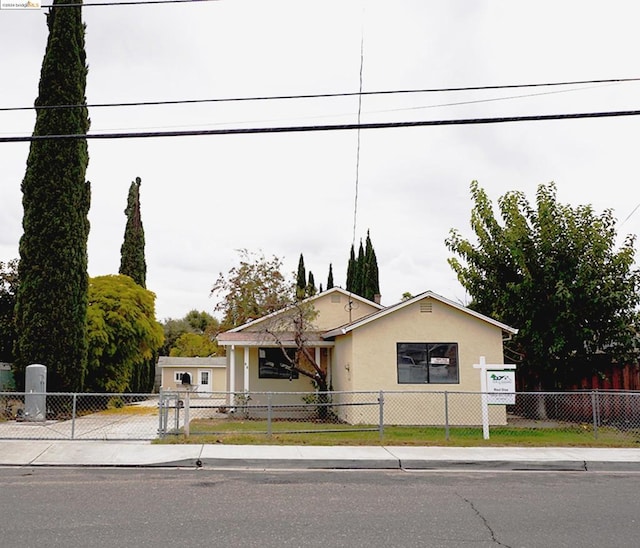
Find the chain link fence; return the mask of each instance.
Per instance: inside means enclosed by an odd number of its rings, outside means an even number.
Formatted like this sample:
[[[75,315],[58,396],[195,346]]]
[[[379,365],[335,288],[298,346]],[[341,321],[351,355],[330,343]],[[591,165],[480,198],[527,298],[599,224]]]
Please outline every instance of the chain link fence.
[[[377,438],[387,443],[402,443],[404,439],[427,444],[449,441],[482,440],[482,393],[405,391],[308,393],[304,392],[244,392],[240,393],[175,391],[158,394],[97,394],[0,392],[0,439],[111,440],[147,440],[185,436],[264,435],[342,432],[377,432]],[[613,445],[640,443],[640,392],[601,391],[518,392],[513,405],[490,405],[488,415],[491,438],[508,443],[539,438],[561,446],[595,439],[604,445]]]
[[[32,393],[0,392],[0,439],[103,440],[149,440],[157,438],[159,429],[158,414],[159,395],[141,394]]]

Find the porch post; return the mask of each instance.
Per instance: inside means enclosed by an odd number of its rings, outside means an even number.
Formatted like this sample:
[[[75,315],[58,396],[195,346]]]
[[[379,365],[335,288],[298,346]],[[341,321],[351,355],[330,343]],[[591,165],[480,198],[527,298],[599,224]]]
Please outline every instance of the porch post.
[[[249,392],[249,347],[245,345],[244,350],[244,392]]]
[[[235,370],[236,366],[235,353],[235,344],[230,346],[231,351],[230,355],[229,376],[229,384],[230,400],[229,404],[231,408],[235,406],[235,393],[236,389],[235,384]]]
[[[315,361],[318,366],[321,367],[321,351],[319,347],[315,347]]]

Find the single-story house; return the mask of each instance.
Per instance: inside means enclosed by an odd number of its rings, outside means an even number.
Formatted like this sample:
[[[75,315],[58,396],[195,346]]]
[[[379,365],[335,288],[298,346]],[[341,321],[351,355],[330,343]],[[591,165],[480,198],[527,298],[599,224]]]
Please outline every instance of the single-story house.
[[[161,390],[170,390],[183,389],[183,376],[188,372],[190,379],[191,391],[202,393],[227,392],[227,361],[225,357],[174,357],[160,356],[157,364],[161,378],[160,385]]]
[[[481,392],[480,372],[473,367],[483,356],[488,364],[503,364],[503,341],[517,333],[515,329],[429,291],[387,307],[352,294],[340,288],[332,288],[306,300],[315,309],[316,317],[306,335],[308,347],[326,373],[333,391],[340,392],[380,391],[413,392]],[[304,375],[293,375],[282,358],[282,346],[294,346],[290,336],[284,332],[277,342],[272,335],[275,320],[285,310],[254,320],[217,336],[217,342],[227,349],[227,387],[230,392],[301,392],[313,390],[313,383]],[[435,406],[432,411],[420,409],[420,419],[410,408],[411,394],[397,395],[394,405],[385,406],[385,424],[443,424],[443,406]],[[450,424],[480,424],[480,408],[474,405],[472,411],[455,407],[469,405],[458,398],[459,404],[452,401],[449,416]],[[350,423],[377,423],[376,409],[354,406],[344,408],[339,417]],[[495,425],[506,422],[505,405],[491,407],[490,421]],[[398,400],[401,396],[407,399],[406,406]]]

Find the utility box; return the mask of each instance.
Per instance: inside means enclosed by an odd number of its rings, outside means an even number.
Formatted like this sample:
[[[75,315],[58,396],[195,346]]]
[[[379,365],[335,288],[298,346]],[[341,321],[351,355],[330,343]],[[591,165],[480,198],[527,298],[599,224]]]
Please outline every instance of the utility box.
[[[46,366],[39,364],[33,364],[26,367],[25,372],[25,395],[24,420],[31,421],[42,421],[46,420],[46,379],[47,371]]]

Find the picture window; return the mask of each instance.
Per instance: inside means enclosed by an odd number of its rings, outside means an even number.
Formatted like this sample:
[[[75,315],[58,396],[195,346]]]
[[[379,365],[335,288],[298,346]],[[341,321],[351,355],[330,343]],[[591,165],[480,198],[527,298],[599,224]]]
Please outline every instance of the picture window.
[[[458,343],[397,343],[397,376],[398,384],[459,384]]]
[[[298,379],[299,375],[297,371],[292,370],[291,362],[286,358],[281,348],[259,348],[259,378],[264,379]],[[285,349],[288,357],[293,360],[295,353],[294,349]]]

